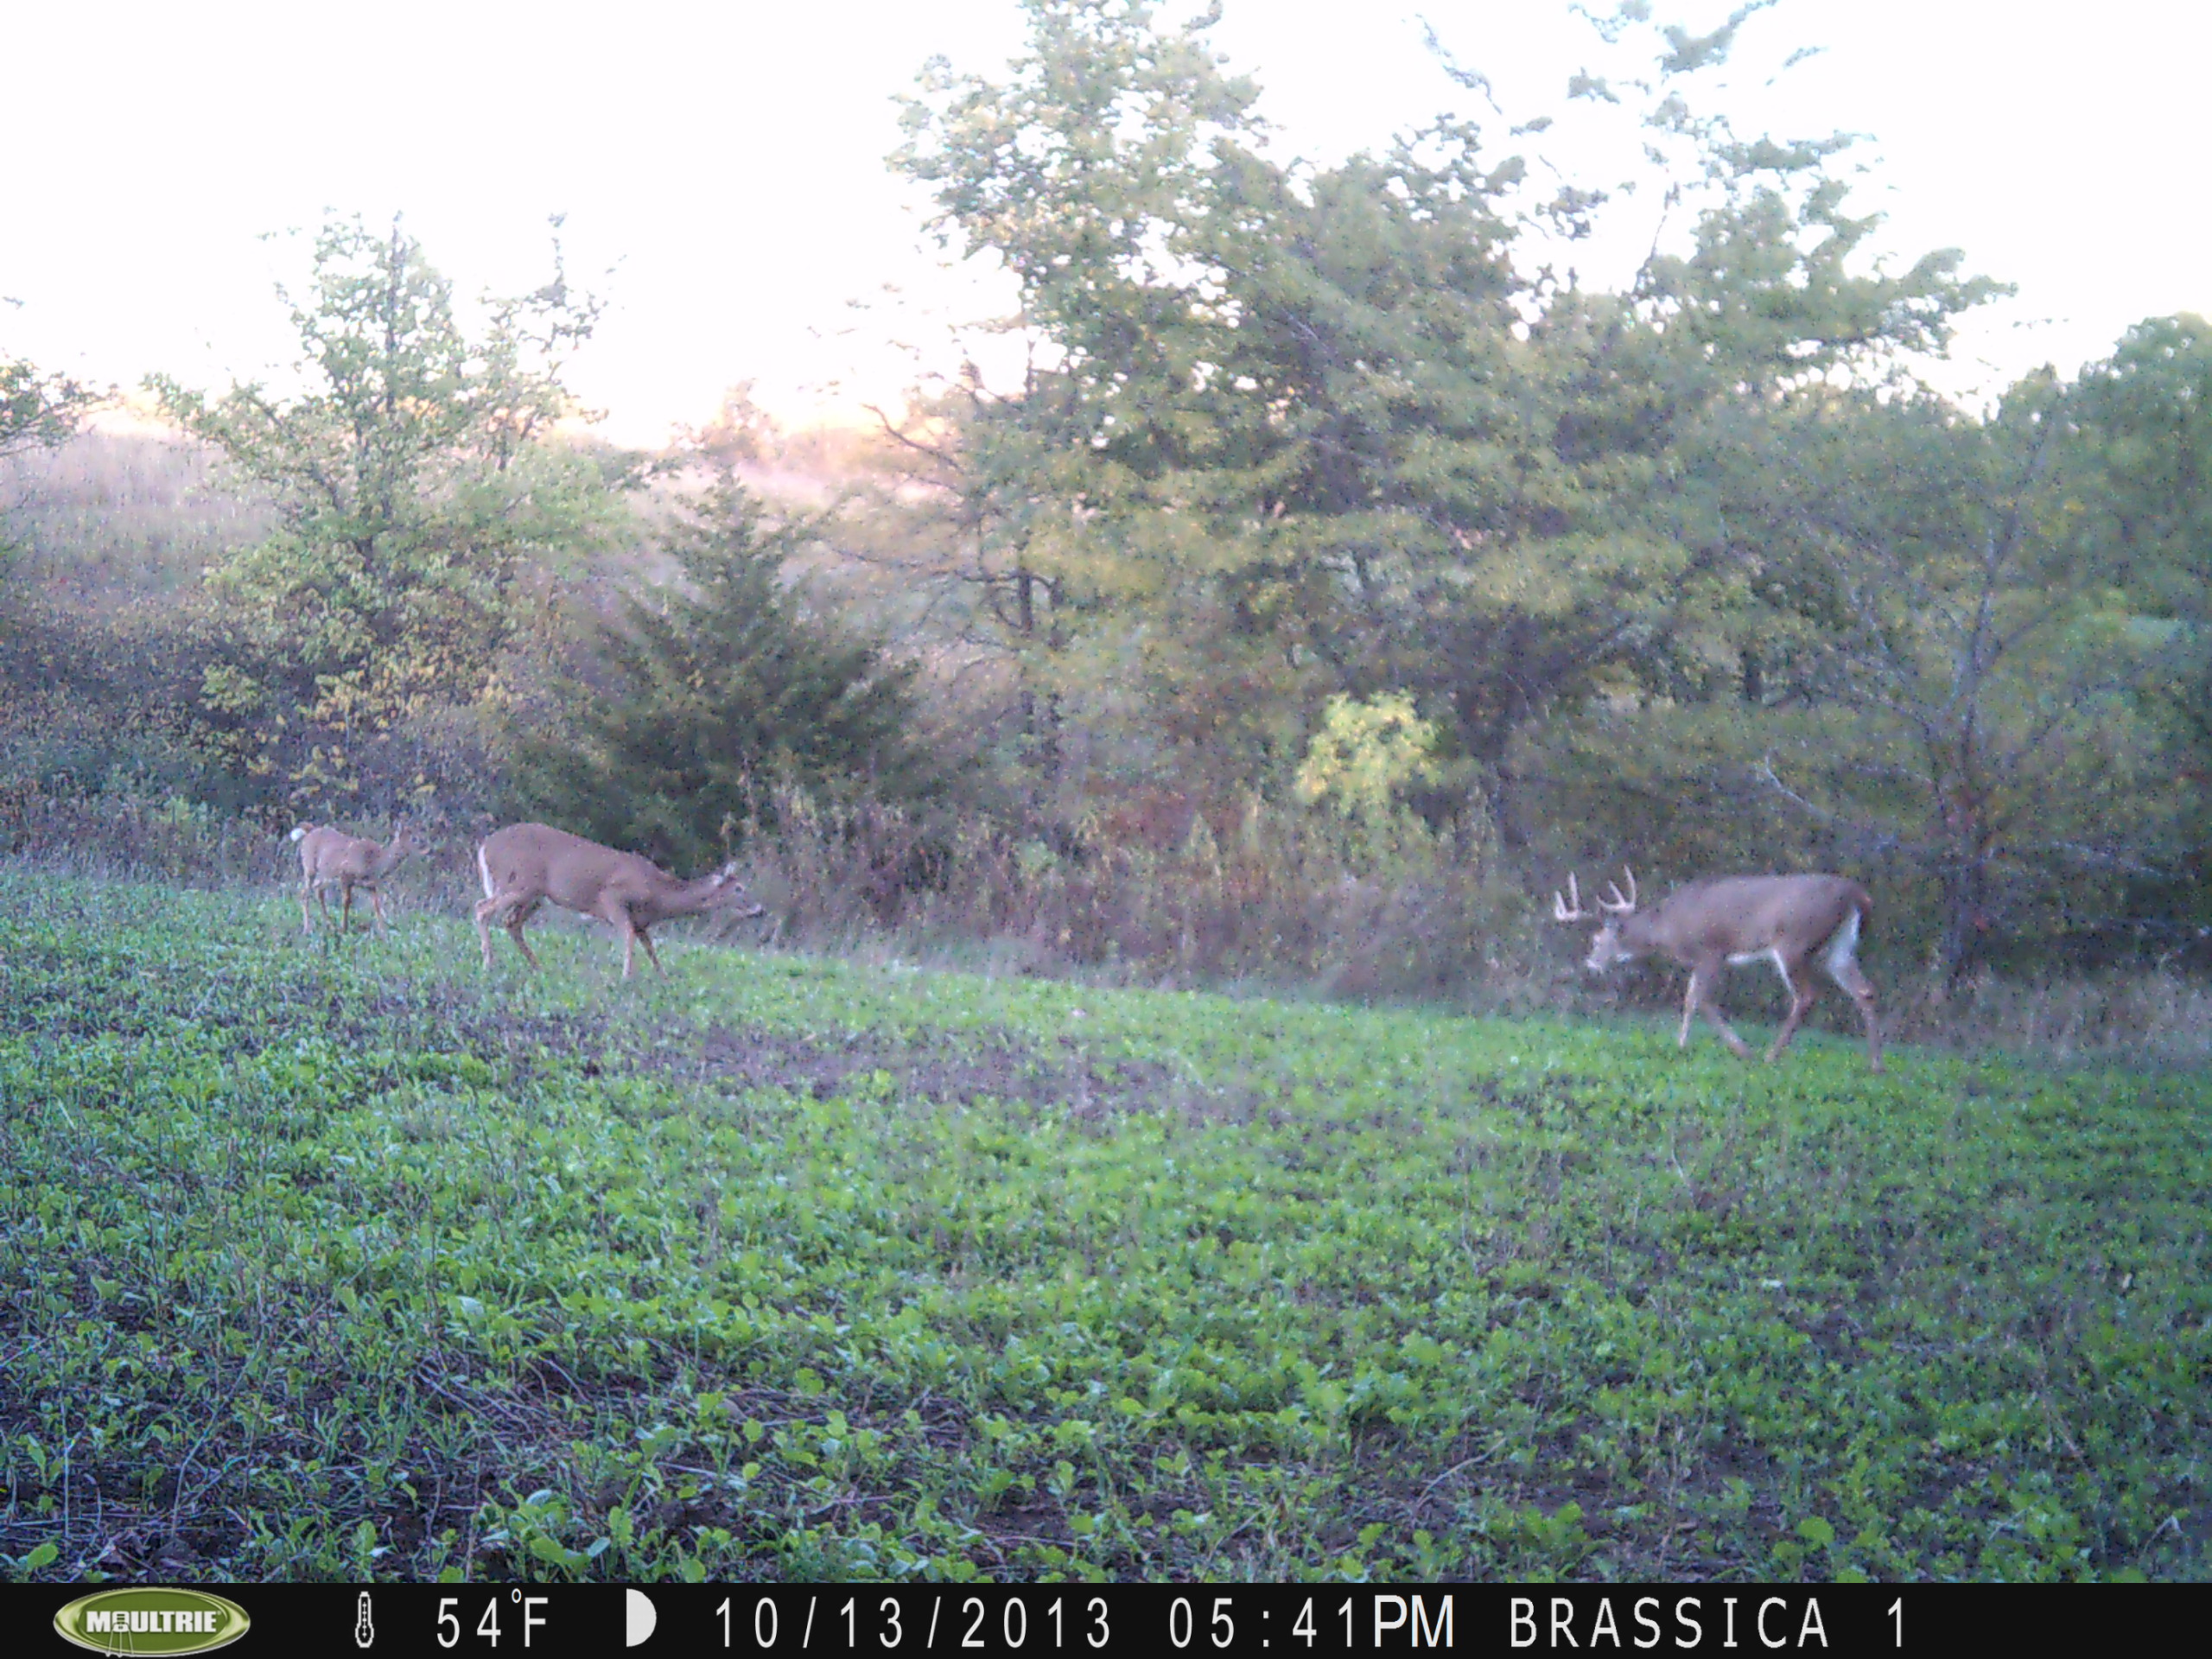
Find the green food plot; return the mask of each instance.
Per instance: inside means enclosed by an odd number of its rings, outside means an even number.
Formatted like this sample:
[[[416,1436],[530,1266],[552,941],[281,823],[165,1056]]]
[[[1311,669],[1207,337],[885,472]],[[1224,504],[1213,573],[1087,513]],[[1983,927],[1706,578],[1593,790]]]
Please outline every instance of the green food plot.
[[[1704,1035],[1683,1058],[1661,1026],[1594,1028],[992,980],[669,944],[669,976],[621,983],[605,935],[547,928],[536,979],[508,953],[484,976],[467,918],[399,918],[389,939],[302,940],[289,901],[0,873],[0,1571],[49,1577],[1828,1578],[2207,1576],[2212,1516],[2212,1081],[1899,1052],[1878,1078],[1856,1041],[1808,1035],[1774,1068],[1737,1063]]]

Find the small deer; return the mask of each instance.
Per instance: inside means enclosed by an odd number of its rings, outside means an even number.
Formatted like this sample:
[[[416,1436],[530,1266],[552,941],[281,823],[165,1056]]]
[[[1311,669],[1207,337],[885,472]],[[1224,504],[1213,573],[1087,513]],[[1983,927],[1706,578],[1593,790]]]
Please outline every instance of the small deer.
[[[308,902],[311,893],[327,922],[327,888],[335,884],[341,892],[340,931],[349,931],[352,898],[356,887],[366,891],[371,900],[374,929],[381,933],[385,926],[378,885],[409,855],[422,849],[407,824],[401,823],[388,845],[351,836],[335,829],[304,823],[291,830],[289,838],[299,846],[302,878],[299,894],[304,934],[314,931]]]
[[[1610,896],[1595,901],[1604,918],[1585,964],[1591,972],[1603,972],[1617,963],[1653,955],[1665,956],[1691,972],[1677,1045],[1686,1050],[1693,1020],[1700,1005],[1728,1047],[1739,1057],[1749,1058],[1749,1048],[1727,1023],[1712,994],[1723,966],[1766,959],[1773,963],[1790,998],[1789,1010],[1765,1058],[1770,1064],[1785,1049],[1819,993],[1809,966],[1816,952],[1827,974],[1853,999],[1864,1020],[1872,1071],[1884,1071],[1873,988],[1856,963],[1855,951],[1872,903],[1864,887],[1840,874],[1808,874],[1725,877],[1695,883],[1670,894],[1654,913],[1638,913],[1634,872],[1624,868],[1628,891],[1610,882]],[[1595,918],[1584,909],[1572,874],[1566,898],[1554,893],[1554,918],[1564,924]]]
[[[731,863],[705,878],[683,882],[638,855],[619,851],[542,823],[522,823],[499,830],[480,843],[477,860],[486,897],[474,910],[486,970],[493,962],[490,922],[499,918],[533,969],[541,966],[524,939],[523,928],[546,900],[613,925],[623,940],[623,978],[632,976],[634,945],[642,943],[656,970],[664,972],[647,930],[664,919],[720,911],[747,918],[766,914],[765,907],[749,899]]]

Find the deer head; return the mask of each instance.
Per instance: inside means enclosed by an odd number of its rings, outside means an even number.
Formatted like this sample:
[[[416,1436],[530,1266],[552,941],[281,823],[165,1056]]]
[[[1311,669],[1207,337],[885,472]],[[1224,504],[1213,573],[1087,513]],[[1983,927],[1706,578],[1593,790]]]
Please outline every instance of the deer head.
[[[753,899],[746,887],[738,878],[738,863],[734,861],[726,864],[707,879],[710,895],[705,907],[741,920],[757,918],[766,914],[766,906]]]
[[[412,821],[402,820],[396,824],[393,835],[382,850],[382,857],[376,861],[383,871],[387,872],[394,868],[409,855],[419,855],[428,850],[426,843]]]
[[[1571,872],[1567,897],[1554,893],[1554,918],[1562,924],[1572,924],[1596,918],[1599,914],[1604,918],[1584,965],[1588,971],[1601,972],[1619,962],[1631,960],[1643,952],[1629,947],[1624,937],[1624,921],[1637,912],[1637,887],[1632,869],[1624,866],[1628,887],[1624,895],[1618,883],[1609,882],[1609,895],[1596,900],[1597,912],[1584,910],[1574,876]]]

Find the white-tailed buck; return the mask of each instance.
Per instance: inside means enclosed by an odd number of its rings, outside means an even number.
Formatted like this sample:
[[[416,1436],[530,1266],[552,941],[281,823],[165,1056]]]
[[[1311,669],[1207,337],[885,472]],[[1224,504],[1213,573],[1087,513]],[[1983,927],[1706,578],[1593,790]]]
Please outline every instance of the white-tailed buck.
[[[492,965],[491,921],[499,918],[533,969],[540,965],[524,938],[524,926],[546,901],[610,923],[623,940],[623,978],[631,977],[634,944],[642,943],[657,971],[662,971],[648,929],[671,918],[726,910],[743,918],[763,915],[766,907],[751,901],[732,864],[694,881],[678,880],[639,855],[619,851],[538,823],[502,828],[486,839],[477,852],[485,898],[474,909],[486,969]]]
[[[1854,1000],[1864,1022],[1872,1071],[1884,1070],[1872,988],[1855,962],[1855,950],[1872,906],[1870,896],[1858,882],[1834,874],[1738,876],[1700,881],[1671,893],[1652,914],[1638,912],[1633,870],[1626,870],[1628,891],[1613,883],[1593,912],[1584,909],[1572,874],[1567,897],[1554,893],[1554,917],[1563,924],[1604,918],[1585,965],[1598,973],[1618,963],[1657,954],[1669,958],[1691,973],[1677,1046],[1687,1048],[1692,1021],[1700,1005],[1731,1050],[1748,1058],[1749,1048],[1726,1022],[1712,995],[1724,964],[1771,961],[1791,999],[1789,1012],[1765,1058],[1770,1063],[1785,1048],[1819,993],[1810,966],[1816,953],[1826,973]]]
[[[327,888],[335,884],[341,892],[340,931],[349,930],[352,898],[356,887],[367,892],[371,901],[374,927],[381,932],[385,925],[378,884],[409,855],[422,850],[420,844],[411,839],[409,826],[399,824],[388,845],[354,836],[332,828],[304,823],[290,831],[290,839],[299,846],[302,874],[300,898],[304,933],[314,931],[308,903],[311,893],[327,921]]]

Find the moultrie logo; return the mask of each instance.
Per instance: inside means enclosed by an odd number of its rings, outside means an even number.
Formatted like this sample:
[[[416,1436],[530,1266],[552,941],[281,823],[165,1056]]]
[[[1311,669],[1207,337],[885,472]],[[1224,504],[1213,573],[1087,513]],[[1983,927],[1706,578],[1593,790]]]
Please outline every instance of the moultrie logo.
[[[244,1608],[221,1597],[182,1588],[124,1588],[100,1592],[68,1603],[54,1615],[54,1629],[63,1638],[80,1647],[110,1655],[169,1656],[198,1654],[225,1647],[246,1634],[251,1621]]]

